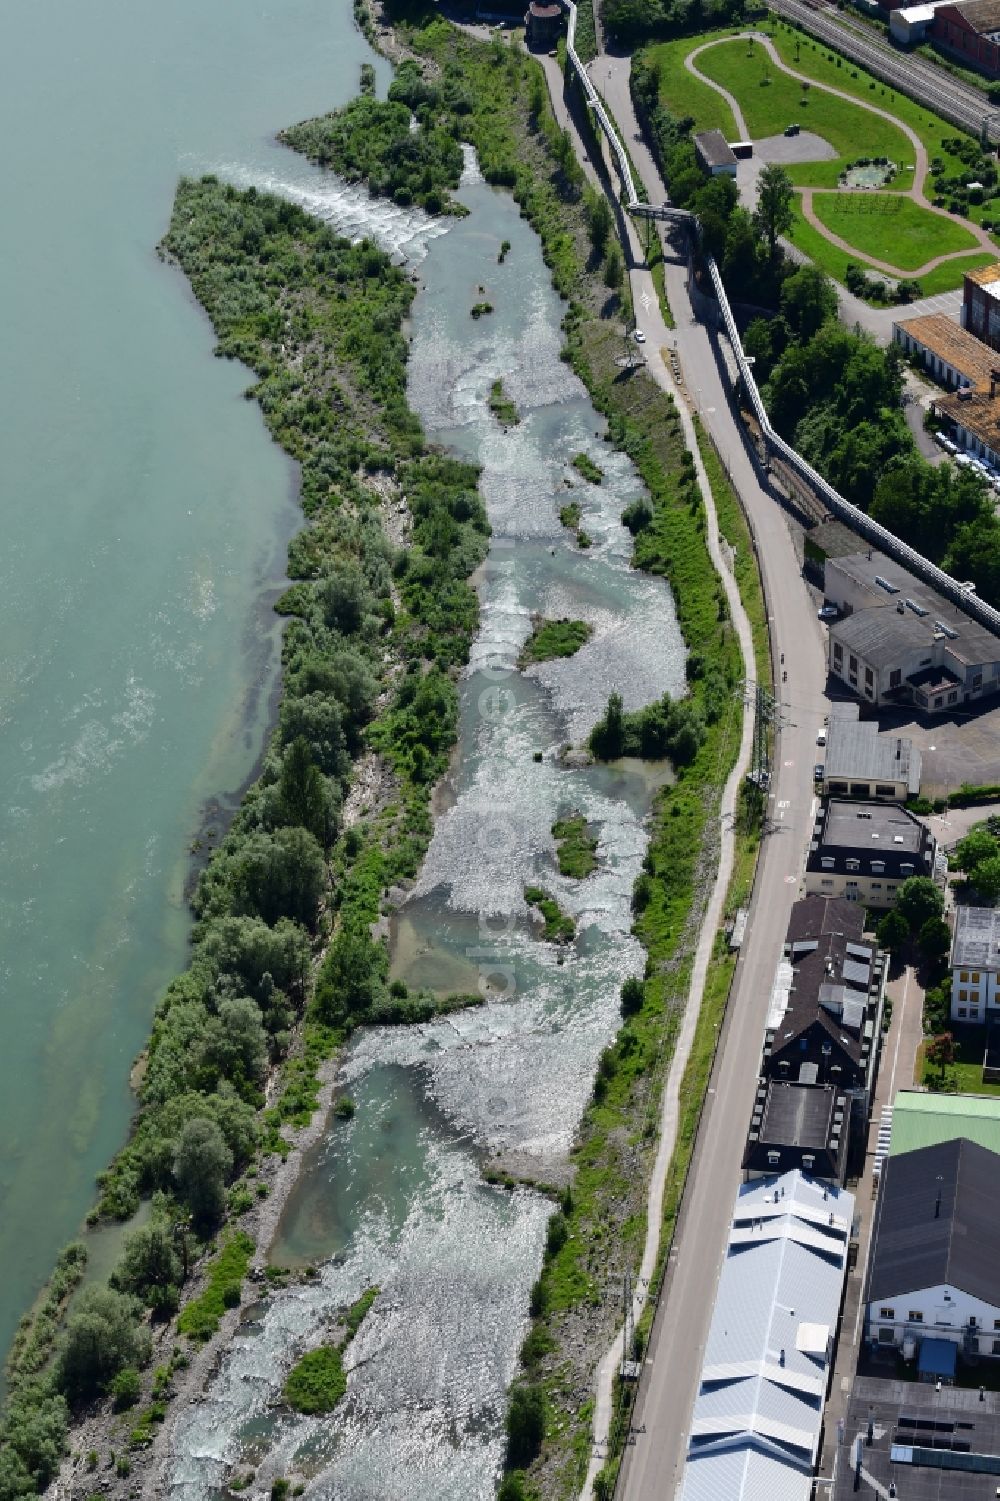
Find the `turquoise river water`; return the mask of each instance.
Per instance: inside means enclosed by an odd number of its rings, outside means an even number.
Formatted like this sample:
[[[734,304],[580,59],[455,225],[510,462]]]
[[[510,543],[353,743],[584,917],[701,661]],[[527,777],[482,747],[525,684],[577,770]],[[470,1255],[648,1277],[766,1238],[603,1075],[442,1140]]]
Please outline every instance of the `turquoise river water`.
[[[264,178],[286,154],[272,140],[277,127],[346,99],[371,53],[351,22],[349,0],[89,0],[34,0],[6,8],[0,60],[0,138],[3,142],[4,228],[0,259],[0,850],[0,1352],[6,1350],[14,1324],[94,1198],[93,1178],[124,1138],[130,1110],[128,1067],[146,1039],[158,990],[183,962],[188,924],[183,894],[190,846],[208,798],[238,790],[259,754],[274,684],[278,637],[270,605],[295,519],[293,467],[269,441],[255,406],[241,399],[247,372],[212,358],[213,334],[180,276],[156,258],[178,175],[238,162]]]

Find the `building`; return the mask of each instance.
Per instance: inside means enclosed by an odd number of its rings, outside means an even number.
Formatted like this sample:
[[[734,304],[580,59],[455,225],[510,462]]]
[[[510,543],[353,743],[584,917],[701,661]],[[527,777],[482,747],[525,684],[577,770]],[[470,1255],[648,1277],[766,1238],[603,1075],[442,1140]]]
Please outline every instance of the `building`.
[[[696,133],[693,138],[697,159],[704,170],[711,176],[727,175],[735,178],[737,171],[737,158],[720,130],[714,129]]]
[[[964,1138],[1000,1155],[1000,1099],[994,1097],[946,1094],[904,1089],[896,1094],[893,1104],[890,1146],[890,1157]]]
[[[919,359],[928,374],[950,389],[988,390],[998,363],[997,354],[975,334],[946,316],[938,314],[905,319],[893,323],[893,339],[908,355]]]
[[[1000,971],[1000,909],[961,906],[956,909],[951,959],[952,974],[951,1019],[972,1023],[993,1022],[1000,1013],[1000,996],[998,992],[998,975]]]
[[[836,704],[830,718],[821,788],[824,795],[847,795],[854,799],[862,798],[902,803],[919,793],[922,757],[909,738],[893,734],[879,734],[877,723],[860,721],[858,706],[854,704]]]
[[[1000,1482],[1000,1396],[993,1392],[923,1384],[860,1375],[854,1381],[846,1417],[839,1435],[833,1501],[882,1501],[893,1494],[905,1501],[994,1501]]]
[[[873,550],[825,560],[824,589],[827,601],[836,606],[843,616],[829,624],[828,670],[860,698],[875,705],[913,704],[930,713],[938,713],[981,700],[1000,690],[1000,638],[885,555]]]
[[[811,1501],[813,1473],[820,1444],[822,1412],[832,1361],[834,1337],[844,1286],[854,1207],[852,1194],[809,1180],[797,1171],[743,1185],[735,1201],[725,1260],[721,1271],[689,1433],[689,1442],[680,1492],[681,1501],[746,1501],[766,1495],[772,1501]]]
[[[830,797],[818,810],[806,863],[805,885],[806,893],[840,897],[874,908],[893,907],[900,883],[914,876],[935,877],[936,843],[928,828],[914,815],[898,805],[853,802]]]
[[[972,335],[995,350],[1000,350],[1000,261],[990,266],[965,274],[963,281],[963,301],[961,313],[961,325]]]
[[[965,66],[974,68],[990,77],[1000,76],[1000,0],[958,0],[958,3],[943,5],[936,8],[929,35],[934,45],[954,57]]]
[[[1000,1156],[970,1140],[958,1139],[901,1154],[891,1154],[882,1174],[872,1238],[866,1294],[866,1334],[872,1345],[900,1349],[905,1359],[916,1358],[923,1339],[946,1340],[956,1347],[958,1357],[1000,1357],[1000,1259],[995,1250],[1000,1227],[997,1186],[1000,1181]]]
[[[910,6],[899,5],[891,10],[889,18],[890,36],[900,45],[906,47],[918,45],[928,39],[928,33],[932,27],[936,10],[939,5],[950,3],[950,0],[927,0],[929,2]]]
[[[563,10],[559,3],[545,3],[545,0],[532,0],[524,17],[527,46],[535,50],[546,50],[555,46],[562,30]]]
[[[760,1078],[742,1163],[745,1179],[749,1180],[797,1169],[811,1177],[839,1184],[845,1181],[850,1130],[850,1102],[848,1096],[831,1085]]]

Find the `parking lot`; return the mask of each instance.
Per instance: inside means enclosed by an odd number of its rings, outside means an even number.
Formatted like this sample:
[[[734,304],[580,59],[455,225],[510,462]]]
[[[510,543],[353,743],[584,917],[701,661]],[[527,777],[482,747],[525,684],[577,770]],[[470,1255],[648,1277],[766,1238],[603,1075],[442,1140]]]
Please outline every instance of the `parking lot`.
[[[976,784],[1000,782],[1000,701],[994,699],[977,712],[916,718],[910,709],[879,714],[880,729],[900,732],[910,737],[921,752],[923,760],[921,794],[931,798],[944,796],[965,782]]]

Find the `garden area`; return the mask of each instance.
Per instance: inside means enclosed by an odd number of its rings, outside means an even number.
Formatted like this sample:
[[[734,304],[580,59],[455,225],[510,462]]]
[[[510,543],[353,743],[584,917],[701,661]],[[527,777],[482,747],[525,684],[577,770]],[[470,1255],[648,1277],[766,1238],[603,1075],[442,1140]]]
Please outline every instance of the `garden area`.
[[[976,242],[972,235],[954,222],[923,208],[911,198],[874,193],[816,193],[812,200],[813,210],[823,225],[834,234],[847,241],[864,256],[885,261],[905,271],[914,271],[937,257],[975,248]]]

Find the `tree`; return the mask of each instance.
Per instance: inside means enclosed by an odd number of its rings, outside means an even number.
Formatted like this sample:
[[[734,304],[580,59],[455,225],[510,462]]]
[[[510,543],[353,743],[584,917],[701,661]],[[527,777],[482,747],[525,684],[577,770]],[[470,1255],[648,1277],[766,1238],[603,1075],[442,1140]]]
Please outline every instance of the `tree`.
[[[232,864],[232,902],[238,915],[256,915],[272,924],[284,916],[314,928],[325,878],[325,869],[321,850],[314,837],[305,828],[278,828],[272,833],[258,832],[241,841]]]
[[[138,1323],[142,1308],[137,1299],[107,1288],[92,1285],[82,1291],[73,1314],[69,1318],[58,1362],[58,1384],[70,1401],[84,1400],[105,1390],[118,1371],[126,1367],[142,1367],[149,1359],[150,1339],[148,1331]]]
[[[880,921],[876,931],[877,941],[880,948],[895,956],[902,951],[909,937],[910,931],[908,922],[900,912],[894,909],[888,912]]]
[[[609,236],[613,226],[612,214],[606,196],[601,192],[588,190],[586,197],[585,214],[591,245],[595,255],[599,259],[603,258]]]
[[[753,214],[753,223],[758,236],[766,241],[770,261],[774,261],[778,238],[791,230],[794,220],[792,206],[794,191],[789,175],[778,165],[771,163],[764,167],[758,180],[758,202]]]
[[[288,746],[301,737],[307,741],[312,758],[325,775],[343,778],[348,773],[351,763],[347,747],[342,709],[339,701],[330,694],[310,693],[300,696],[286,695],[279,715],[279,732],[282,743]]]
[[[951,942],[951,930],[942,917],[930,917],[919,927],[918,942],[922,953],[929,962],[939,960],[949,953]]]
[[[995,839],[985,827],[973,830],[957,844],[952,859],[952,864],[962,871],[968,873],[984,862],[1000,853],[1000,847]]]
[[[626,979],[622,985],[620,995],[620,1005],[622,1017],[628,1017],[636,1014],[641,1010],[644,1000],[644,986],[642,980],[633,976]]]
[[[162,1221],[155,1221],[149,1225],[140,1228],[126,1235],[122,1257],[111,1275],[110,1284],[115,1290],[134,1295],[151,1304],[161,1301],[157,1290],[178,1285],[181,1279],[181,1264],[174,1247],[174,1238],[171,1227]],[[156,1298],[149,1296],[156,1292]]]
[[[357,632],[363,622],[366,591],[364,580],[356,564],[349,562],[334,562],[318,586],[317,593],[324,620],[328,626],[347,635]]]
[[[0,1427],[0,1501],[11,1501],[43,1492],[58,1469],[64,1450],[68,1414],[64,1397],[53,1390],[51,1381],[46,1377],[19,1381],[10,1387]]]
[[[622,286],[624,278],[624,270],[622,257],[617,245],[613,245],[609,250],[605,260],[603,274],[605,285],[611,289],[616,289]]]
[[[326,782],[313,758],[309,742],[301,735],[288,746],[283,757],[278,785],[278,804],[281,815],[288,824],[302,826],[322,845],[329,846],[335,834],[336,822]]]
[[[1000,855],[995,855],[976,866],[970,878],[979,896],[985,901],[995,903],[1000,897]]]
[[[310,970],[311,951],[308,936],[302,927],[288,919],[281,919],[272,927],[256,917],[222,917],[210,926],[195,952],[195,965],[200,968],[203,964],[216,979],[231,978],[239,994],[249,995],[263,1006],[271,991],[268,980],[297,1003],[302,1003]]]
[[[904,881],[898,890],[896,909],[907,922],[911,932],[918,932],[929,918],[940,917],[943,910],[944,900],[941,892],[930,878],[914,876]]]
[[[545,1429],[546,1407],[544,1392],[540,1387],[517,1383],[511,1390],[506,1422],[507,1440],[506,1467],[510,1470],[525,1469],[540,1451]]]
[[[247,1086],[256,1087],[263,1081],[268,1059],[268,1045],[259,1008],[253,1000],[243,997],[220,1001],[217,1015],[209,1019],[205,1032],[203,1051],[206,1062],[220,1076],[227,1079],[242,1093]]]
[[[180,1195],[199,1224],[209,1226],[220,1219],[225,1206],[225,1182],[233,1164],[233,1156],[218,1125],[205,1117],[196,1118],[186,1122],[174,1153],[173,1174]]]
[[[590,747],[595,756],[602,760],[615,760],[623,754],[625,742],[625,729],[623,700],[621,694],[613,692],[609,697],[604,718],[595,725],[591,732],[589,739]]]
[[[836,290],[832,281],[817,267],[808,264],[801,266],[784,281],[781,292],[780,309],[790,327],[800,341],[811,339],[828,319],[836,318],[838,306]]]
[[[353,1018],[367,1014],[386,993],[387,956],[383,945],[374,942],[366,930],[358,931],[348,928],[342,928],[328,949],[316,986],[315,1005],[324,1019],[332,1021],[346,1016]]]
[[[948,1069],[954,1066],[959,1056],[960,1050],[951,1032],[945,1032],[930,1039],[925,1046],[925,1060],[933,1067],[937,1067],[940,1072],[940,1080],[943,1084]]]

